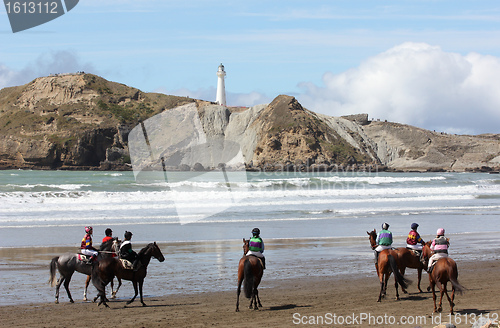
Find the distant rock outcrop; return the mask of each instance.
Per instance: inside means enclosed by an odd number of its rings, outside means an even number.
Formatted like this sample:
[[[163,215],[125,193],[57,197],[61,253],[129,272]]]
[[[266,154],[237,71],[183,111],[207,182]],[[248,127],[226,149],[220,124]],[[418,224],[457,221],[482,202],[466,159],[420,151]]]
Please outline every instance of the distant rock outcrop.
[[[304,108],[294,97],[283,95],[276,97],[270,104],[244,108],[223,107],[209,102],[160,94],[148,93],[118,83],[110,82],[91,74],[67,74],[39,78],[25,85],[0,90],[0,168],[77,169],[131,170],[128,140],[129,132],[141,122],[172,108],[188,104],[197,111],[204,134],[210,139],[238,143],[249,170],[284,170],[385,169],[397,171],[487,171],[500,169],[500,134],[473,136],[448,135],[397,123],[368,121],[368,114],[333,117],[312,112]],[[211,170],[200,156],[200,161],[190,165],[181,161],[177,165],[178,170]]]

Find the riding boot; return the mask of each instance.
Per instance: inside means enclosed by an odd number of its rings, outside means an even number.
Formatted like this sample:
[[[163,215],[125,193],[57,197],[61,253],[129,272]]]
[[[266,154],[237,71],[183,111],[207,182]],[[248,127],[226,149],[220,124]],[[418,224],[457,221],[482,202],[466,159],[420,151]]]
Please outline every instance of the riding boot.
[[[133,265],[133,270],[134,272],[138,271],[139,265],[139,259],[135,259],[137,260],[134,260]]]
[[[263,266],[263,270],[267,269],[266,268],[266,264],[265,257],[263,257],[261,258]]]

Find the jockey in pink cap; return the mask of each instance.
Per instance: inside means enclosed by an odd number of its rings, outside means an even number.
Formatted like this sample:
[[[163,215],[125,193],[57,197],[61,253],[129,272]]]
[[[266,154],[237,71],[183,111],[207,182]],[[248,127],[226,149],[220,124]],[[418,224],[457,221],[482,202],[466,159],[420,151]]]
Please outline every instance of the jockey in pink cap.
[[[433,240],[431,245],[430,247],[434,254],[430,257],[427,271],[430,272],[434,263],[435,262],[441,258],[448,257],[448,253],[449,243],[448,239],[444,236],[445,232],[444,228],[439,228],[437,231],[437,235],[435,239]]]

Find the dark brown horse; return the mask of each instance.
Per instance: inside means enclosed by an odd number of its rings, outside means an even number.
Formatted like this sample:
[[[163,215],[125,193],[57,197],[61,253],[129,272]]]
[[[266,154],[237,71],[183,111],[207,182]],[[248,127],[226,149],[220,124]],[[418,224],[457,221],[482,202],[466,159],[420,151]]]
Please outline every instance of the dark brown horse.
[[[442,312],[442,302],[443,296],[445,293],[450,305],[450,313],[453,314],[454,300],[455,291],[460,294],[466,289],[458,282],[458,271],[456,263],[453,259],[447,257],[438,259],[435,263],[431,273],[429,273],[429,279],[430,285],[433,295],[434,308],[433,312]],[[423,253],[423,257],[427,262],[432,255],[432,251],[429,246],[430,242],[424,246]],[[439,307],[436,307],[436,299],[435,286],[439,287],[440,293]],[[448,281],[452,286],[452,290],[451,297],[448,295],[447,286]]]
[[[381,302],[382,297],[386,295],[387,283],[391,273],[394,273],[396,294],[396,299],[399,300],[398,284],[399,284],[404,292],[410,282],[400,272],[397,264],[398,254],[393,249],[387,249],[380,252],[378,256],[378,263],[374,266],[376,266],[377,274],[379,278],[381,288],[377,302]],[[378,246],[376,242],[377,236],[375,228],[372,232],[367,232],[370,242],[372,249],[374,249]]]
[[[249,240],[243,239],[243,257],[240,259],[238,269],[238,281],[237,296],[236,311],[239,312],[239,298],[241,291],[242,282],[244,281],[244,291],[245,297],[251,299],[249,307],[251,309],[254,304],[254,310],[258,310],[258,306],[262,307],[258,294],[258,289],[263,273],[263,266],[261,260],[257,257],[252,255],[246,256],[249,249]]]
[[[420,261],[420,256],[416,255],[413,251],[405,247],[400,247],[395,250],[398,256],[397,262],[398,264],[398,268],[403,276],[407,267],[408,268],[417,269],[418,277],[418,283],[417,285],[419,292],[423,292],[421,289],[420,285],[422,273],[422,270],[425,270],[426,265]],[[407,292],[403,288],[403,292]]]
[[[135,293],[132,299],[127,302],[127,305],[133,302],[140,292],[140,300],[142,305],[146,306],[143,300],[143,286],[144,280],[147,274],[147,268],[152,257],[156,258],[159,262],[163,262],[165,259],[161,251],[155,242],[149,244],[138,252],[138,257],[140,264],[136,271],[124,268],[121,261],[116,258],[107,258],[98,262],[98,265],[94,265],[92,271],[92,282],[99,292],[94,301],[96,301],[100,296],[100,301],[98,305],[104,304],[107,308],[105,292],[105,286],[116,276],[119,280],[119,285],[117,288],[117,292],[121,284],[121,279],[132,281]]]

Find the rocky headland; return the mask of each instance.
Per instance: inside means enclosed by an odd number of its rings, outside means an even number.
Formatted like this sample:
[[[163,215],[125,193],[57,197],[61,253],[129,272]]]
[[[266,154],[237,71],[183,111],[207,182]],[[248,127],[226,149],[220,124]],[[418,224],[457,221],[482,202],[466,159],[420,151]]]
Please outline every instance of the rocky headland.
[[[500,167],[500,134],[475,135],[451,135],[402,124],[382,121],[369,121],[367,114],[333,117],[316,113],[304,108],[293,96],[279,95],[269,104],[255,106],[250,108],[224,107],[205,101],[156,93],[146,93],[119,83],[111,82],[92,74],[77,73],[57,75],[38,78],[25,85],[0,89],[0,169],[48,169],[131,170],[128,136],[133,128],[156,115],[180,106],[188,106],[197,110],[203,130],[207,136],[237,141],[241,148],[248,170],[380,170],[403,171],[498,171]],[[183,164],[182,169],[196,169]]]

